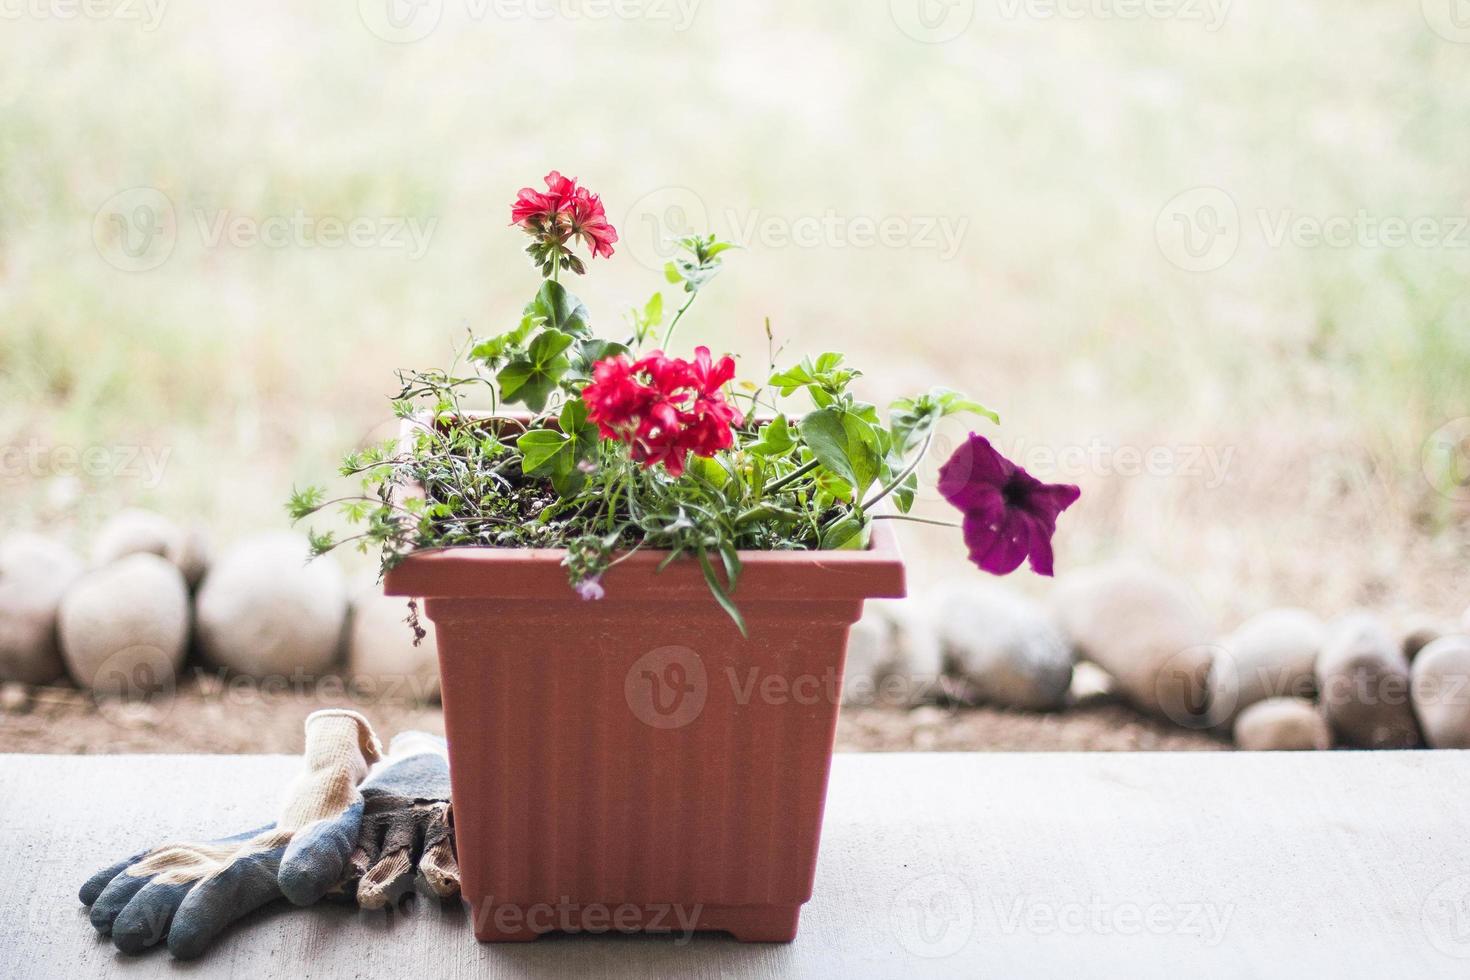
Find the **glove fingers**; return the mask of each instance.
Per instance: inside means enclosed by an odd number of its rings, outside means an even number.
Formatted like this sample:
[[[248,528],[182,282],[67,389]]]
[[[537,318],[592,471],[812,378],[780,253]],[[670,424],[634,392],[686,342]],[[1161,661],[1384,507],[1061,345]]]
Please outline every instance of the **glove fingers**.
[[[157,944],[166,936],[178,908],[196,882],[168,882],[165,875],[151,880],[136,893],[116,917],[112,925],[111,934],[114,945],[124,953],[137,954]]]
[[[441,898],[448,898],[458,894],[460,890],[460,873],[449,818],[450,807],[447,802],[437,801],[427,806],[427,820],[424,827],[422,856],[419,861],[419,869],[424,883],[430,892]]]
[[[79,892],[79,899],[83,905],[92,906],[107,886],[120,874],[127,868],[146,856],[147,851],[142,851],[97,872],[83,884]]]
[[[385,806],[392,805],[393,809],[386,809],[379,814],[383,827],[379,856],[358,883],[358,900],[361,907],[371,909],[382,908],[408,885],[412,877],[417,849],[422,840],[418,821],[412,801],[399,797],[385,797],[376,802]]]
[[[124,872],[116,875],[103,889],[91,905],[89,916],[91,924],[101,935],[109,935],[115,920],[133,897],[151,880],[151,876],[134,876]]]
[[[181,959],[192,959],[202,954],[212,941],[233,921],[282,895],[277,878],[285,844],[241,856],[198,884],[185,898],[179,907],[168,935],[168,947],[174,956]]]
[[[359,906],[364,909],[375,910],[383,908],[406,889],[414,871],[410,853],[405,850],[394,850],[383,855],[377,863],[371,867],[358,883],[357,896]]]
[[[278,877],[281,890],[290,901],[299,906],[313,904],[324,896],[341,878],[351,856],[357,846],[363,816],[363,803],[360,798],[338,817],[313,824],[297,834],[288,846],[282,859]]]

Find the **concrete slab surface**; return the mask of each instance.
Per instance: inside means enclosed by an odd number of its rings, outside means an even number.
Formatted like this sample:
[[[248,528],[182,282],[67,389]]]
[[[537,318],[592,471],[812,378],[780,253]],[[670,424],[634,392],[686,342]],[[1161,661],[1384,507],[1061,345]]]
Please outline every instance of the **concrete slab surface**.
[[[725,936],[552,935],[530,944],[486,946],[473,941],[465,913],[419,902],[400,912],[369,914],[345,907],[268,907],[233,927],[203,960],[177,964],[164,951],[125,957],[92,931],[75,893],[89,873],[145,846],[173,839],[203,839],[267,822],[296,760],[278,756],[0,756],[0,978],[61,978],[183,976],[206,978],[765,977],[1205,977],[1464,978],[1470,975],[1470,752],[1402,753],[1222,754],[953,754],[841,755],[835,761],[815,896],[806,907],[798,940],[790,945],[742,945]]]

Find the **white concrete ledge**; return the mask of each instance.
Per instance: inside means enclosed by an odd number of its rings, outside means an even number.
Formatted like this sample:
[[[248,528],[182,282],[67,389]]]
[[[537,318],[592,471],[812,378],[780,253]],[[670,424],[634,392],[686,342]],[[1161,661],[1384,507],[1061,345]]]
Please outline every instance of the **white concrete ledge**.
[[[1470,977],[1470,752],[1300,754],[1013,754],[843,755],[835,763],[817,885],[796,943],[782,946],[741,945],[726,937],[551,936],[526,945],[486,946],[474,942],[464,915],[419,904],[406,914],[371,915],[340,907],[266,909],[233,928],[201,962],[176,964],[163,951],[127,958],[94,934],[76,900],[77,887],[93,870],[163,839],[217,836],[267,821],[294,759],[270,756],[0,756],[0,822],[5,830],[0,876],[0,978],[191,977],[732,977],[1211,977]]]

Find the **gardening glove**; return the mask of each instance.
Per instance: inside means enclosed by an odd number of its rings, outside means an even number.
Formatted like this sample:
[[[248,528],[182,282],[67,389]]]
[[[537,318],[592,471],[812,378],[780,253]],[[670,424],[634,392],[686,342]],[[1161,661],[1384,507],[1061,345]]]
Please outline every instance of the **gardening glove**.
[[[358,785],[381,754],[380,746],[365,718],[346,709],[314,712],[305,722],[305,770],[289,788],[280,817],[274,824],[211,842],[166,844],[135,855],[94,875],[80,890],[81,903],[89,906],[92,925],[126,953],[138,953],[166,938],[172,954],[180,958],[196,958],[230,922],[283,895],[300,905],[313,903],[340,880],[358,838],[364,804]]]
[[[377,765],[362,788],[364,810],[358,847],[352,856],[349,876],[345,884],[350,892],[354,878],[357,904],[364,909],[381,909],[417,881],[429,892],[443,899],[459,894],[460,883],[450,815],[450,788],[446,741],[442,738],[418,731],[401,732],[391,740],[389,754]]]

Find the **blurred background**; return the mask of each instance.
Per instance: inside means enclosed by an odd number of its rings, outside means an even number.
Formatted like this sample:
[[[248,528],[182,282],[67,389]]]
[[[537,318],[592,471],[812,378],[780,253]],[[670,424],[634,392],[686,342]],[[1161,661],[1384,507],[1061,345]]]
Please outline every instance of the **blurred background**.
[[[556,168],[600,192],[623,241],[574,285],[607,335],[657,287],[671,235],[708,229],[743,246],[682,325],[678,344],[735,352],[747,377],[767,369],[766,316],[789,359],[844,349],[875,402],[947,383],[1000,412],[997,445],[1040,477],[1083,486],[1057,537],[1059,573],[1119,557],[1143,559],[1189,587],[1222,630],[1272,605],[1303,606],[1326,618],[1366,604],[1389,617],[1458,617],[1469,600],[1470,514],[1470,22],[1457,0],[1272,3],[1267,0],[884,0],[811,8],[753,0],[364,0],[312,7],[272,0],[230,6],[195,0],[16,0],[0,16],[0,477],[7,530],[42,530],[86,554],[101,525],[124,507],[144,507],[207,530],[218,544],[287,525],[282,505],[292,485],[330,480],[342,452],[386,435],[395,368],[444,365],[468,334],[505,330],[538,282],[507,215],[515,191]],[[974,575],[953,531],[905,526],[904,544],[920,589]],[[1045,601],[1053,584],[1022,572],[1008,586]],[[947,516],[931,492],[920,513]]]

